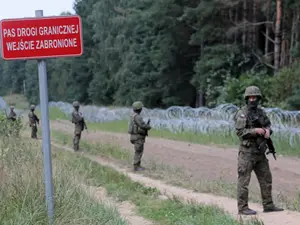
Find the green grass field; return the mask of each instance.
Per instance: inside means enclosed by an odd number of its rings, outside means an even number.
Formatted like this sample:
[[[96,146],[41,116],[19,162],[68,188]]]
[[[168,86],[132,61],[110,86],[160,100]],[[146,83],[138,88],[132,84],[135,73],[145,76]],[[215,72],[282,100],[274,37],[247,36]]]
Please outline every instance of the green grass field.
[[[7,106],[12,105],[16,108],[19,109],[27,109],[29,108],[29,104],[26,97],[22,95],[14,94],[10,94],[12,95],[4,96],[3,98],[6,102],[9,105]]]
[[[207,134],[197,134],[189,132],[173,133],[168,130],[162,130],[152,129],[149,133],[149,137],[155,137],[188,142],[209,145],[216,145],[222,147],[233,147],[237,148],[239,141],[237,136],[226,135],[221,133]],[[300,140],[298,137],[295,141],[294,145],[290,146],[288,138],[282,137],[278,135],[273,135],[273,140],[276,151],[279,154],[291,156],[300,156]],[[122,120],[124,121],[117,121],[101,123],[93,123],[87,122],[88,130],[97,130],[123,133],[127,134],[128,125],[128,121]],[[67,117],[63,112],[56,108],[52,107],[49,110],[49,116],[51,120],[61,119],[62,120],[71,120],[71,117]]]
[[[231,216],[215,206],[209,206],[190,203],[188,204],[175,197],[171,199],[163,200],[159,198],[160,192],[153,188],[146,187],[132,180],[126,176],[108,167],[99,164],[81,156],[66,152],[61,152],[56,154],[61,160],[69,165],[68,170],[75,170],[85,178],[85,182],[89,185],[105,187],[108,192],[108,194],[116,198],[120,201],[132,201],[136,206],[139,214],[145,218],[155,221],[155,224],[167,225],[182,224],[180,225],[191,224],[216,225],[236,225],[240,224],[257,225],[262,225],[263,223],[255,219],[247,222],[238,221],[234,220]]]
[[[144,172],[145,175],[156,179],[160,179],[170,184],[190,189],[204,193],[210,193],[227,197],[236,198],[236,183],[232,183],[221,179],[215,181],[209,180],[198,180],[197,182],[193,182],[186,173],[183,172],[180,168],[176,168],[163,164],[159,164],[154,161],[145,162],[145,164],[148,169]],[[101,156],[108,159],[115,160],[119,163],[124,164],[131,165],[133,156],[132,151],[125,150],[119,146],[115,145],[102,144],[96,141],[91,141],[81,140],[80,145],[82,149],[92,155]],[[293,199],[288,198],[282,193],[279,195],[274,195],[274,201],[284,205],[286,208],[297,211],[300,211],[300,191]],[[52,130],[51,135],[52,140],[58,143],[71,147],[73,138],[71,135],[65,134],[60,131]],[[261,194],[259,190],[252,190],[249,196],[249,200],[257,203],[261,203]]]
[[[233,136],[224,134],[223,133],[205,134],[193,133],[189,132],[173,133],[168,130],[159,130],[153,129],[149,132],[149,136],[154,137],[163,138],[173,140],[177,140],[208,145],[216,145],[222,147],[236,147],[236,149],[239,142],[238,138],[234,135]],[[274,134],[273,136],[273,140],[277,153],[279,154],[291,156],[300,156],[300,138],[296,138],[292,147],[289,143],[291,141],[287,138]],[[128,121],[112,121],[114,122],[98,123],[91,123],[87,122],[88,128],[90,130],[99,130],[113,132],[127,133]],[[8,102],[14,103],[16,106],[16,108],[24,108],[28,109],[29,104],[27,103],[26,98],[21,95],[10,95],[3,98]],[[50,120],[62,119],[63,120],[71,120],[71,117],[66,116],[63,112],[56,108],[50,106],[49,110],[49,114]],[[37,114],[40,118],[40,114],[39,110],[35,110]]]
[[[145,187],[138,183],[132,181],[124,175],[114,170],[91,161],[83,156],[73,154],[68,152],[56,151],[58,148],[53,148],[53,169],[55,208],[55,224],[108,224],[117,225],[128,224],[120,216],[118,212],[113,208],[100,203],[89,196],[83,191],[78,183],[83,181],[90,186],[100,186],[105,188],[109,194],[121,201],[129,200],[135,204],[140,215],[151,220],[156,224],[183,224],[228,225],[260,225],[264,224],[254,219],[248,222],[238,221],[234,220],[231,216],[215,206],[208,206],[191,203],[187,204],[176,198],[164,200],[159,198],[159,192],[155,189]],[[25,139],[23,140],[11,140],[0,138],[1,162],[1,180],[0,189],[2,209],[0,212],[0,224],[47,224],[47,216],[45,204],[44,192],[42,154],[40,142]],[[130,156],[121,149],[111,146],[100,146],[93,151],[101,151],[109,152],[111,158],[118,158],[122,160],[129,160]],[[58,109],[50,109],[50,115],[51,119],[68,119]],[[68,138],[61,137],[55,136],[62,142],[69,142]],[[95,149],[92,144],[91,149]]]
[[[12,140],[1,138],[0,139],[0,152],[1,168],[0,173],[1,177],[0,190],[0,202],[1,206],[0,215],[0,224],[37,224],[44,225],[48,224],[47,214],[45,201],[43,169],[41,147],[39,143],[30,142],[25,140]],[[72,224],[76,225],[95,224],[102,224],[105,220],[108,224],[129,225],[126,221],[122,219],[116,210],[110,206],[101,204],[87,195],[76,182],[78,180],[76,177],[78,172],[75,170],[68,170],[66,162],[60,161],[58,164],[54,156],[53,167],[54,196],[55,202],[55,219],[54,224]]]

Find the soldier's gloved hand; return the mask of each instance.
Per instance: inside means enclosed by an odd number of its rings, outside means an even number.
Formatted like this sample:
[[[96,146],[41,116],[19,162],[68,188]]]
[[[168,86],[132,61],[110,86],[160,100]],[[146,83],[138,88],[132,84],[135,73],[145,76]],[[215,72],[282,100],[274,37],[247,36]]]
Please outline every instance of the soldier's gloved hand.
[[[267,140],[270,136],[270,130],[269,129],[265,129],[266,132],[265,132],[264,136]]]
[[[262,128],[255,128],[255,132],[258,134],[263,135],[266,133],[264,129]]]

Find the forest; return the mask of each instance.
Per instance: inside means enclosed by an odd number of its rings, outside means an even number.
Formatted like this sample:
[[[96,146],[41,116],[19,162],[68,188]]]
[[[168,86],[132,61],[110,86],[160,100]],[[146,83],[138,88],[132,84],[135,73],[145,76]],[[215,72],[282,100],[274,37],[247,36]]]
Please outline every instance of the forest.
[[[135,100],[142,100],[146,107],[152,108],[156,107],[165,108],[173,105],[197,107],[201,106],[214,107],[223,103],[244,104],[243,94],[246,87],[253,84],[259,86],[263,93],[263,105],[267,107],[278,107],[289,110],[300,110],[300,66],[299,62],[300,52],[300,0],[127,0],[74,0],[74,12],[82,17],[84,53],[81,57],[47,59],[49,100],[70,102],[77,100],[84,104],[128,106]],[[37,65],[37,60],[4,61],[0,59],[0,96],[15,93],[25,94],[31,103],[39,104],[39,91]],[[71,14],[62,11],[62,15]]]

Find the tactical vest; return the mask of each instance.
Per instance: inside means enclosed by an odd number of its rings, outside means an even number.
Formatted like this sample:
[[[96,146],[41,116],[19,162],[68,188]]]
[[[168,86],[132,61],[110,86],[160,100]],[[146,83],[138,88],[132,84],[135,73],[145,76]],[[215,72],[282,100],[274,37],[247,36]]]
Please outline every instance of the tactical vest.
[[[134,118],[137,114],[138,113],[133,113],[130,118],[128,126],[128,133],[131,134],[135,134],[139,133],[136,131],[138,131],[138,127],[134,120]]]

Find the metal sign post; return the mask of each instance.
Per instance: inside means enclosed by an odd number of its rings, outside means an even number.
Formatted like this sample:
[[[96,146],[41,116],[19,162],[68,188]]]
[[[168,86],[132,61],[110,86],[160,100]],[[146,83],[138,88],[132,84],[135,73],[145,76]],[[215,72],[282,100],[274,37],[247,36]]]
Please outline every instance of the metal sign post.
[[[54,215],[54,198],[53,194],[52,171],[52,164],[51,153],[50,134],[49,122],[48,107],[48,93],[47,78],[46,63],[44,59],[40,59],[42,60],[38,60],[38,67],[39,85],[40,101],[40,105],[42,124],[42,139],[43,141],[42,146],[43,150],[44,168],[44,173],[46,197],[47,211],[48,209],[49,224],[53,225]],[[35,17],[43,17],[43,10],[35,10]]]
[[[48,97],[47,74],[45,58],[63,57],[74,56],[79,56],[83,54],[82,32],[81,25],[81,18],[76,15],[70,16],[48,17],[43,17],[43,10],[35,10],[35,18],[11,19],[2,20],[0,24],[2,57],[6,60],[27,59],[38,59],[38,65],[39,86],[40,98],[40,102],[42,125],[42,141],[44,168],[44,179],[47,210],[50,224],[54,224],[54,199],[53,194],[52,171],[51,146],[50,131],[48,109]]]

